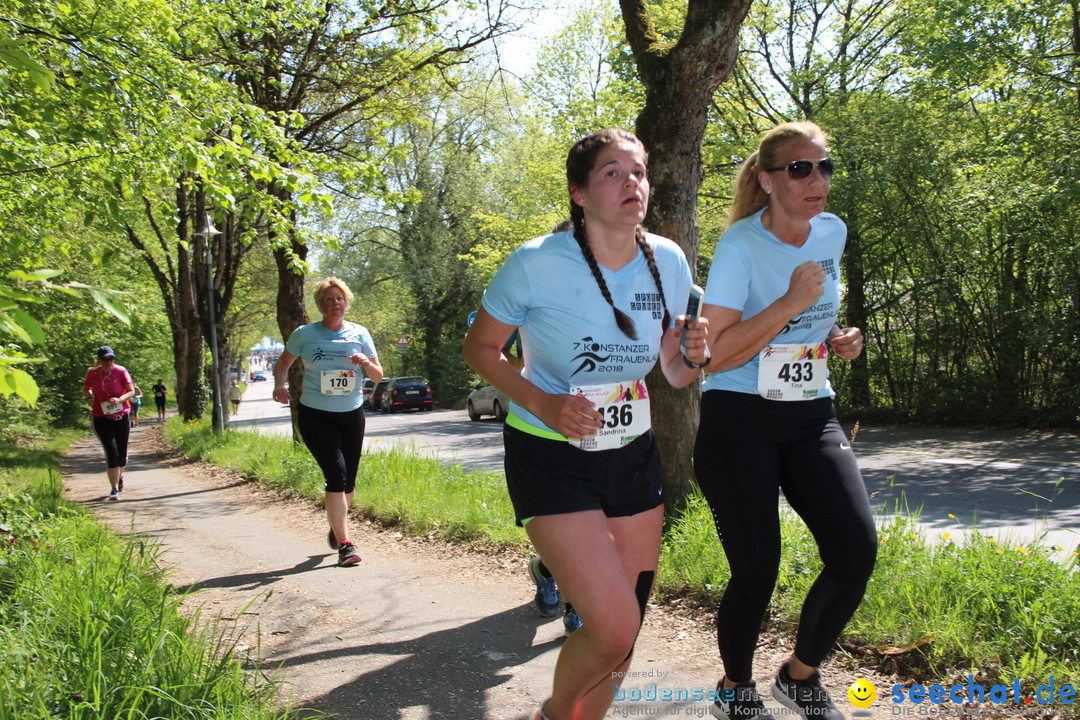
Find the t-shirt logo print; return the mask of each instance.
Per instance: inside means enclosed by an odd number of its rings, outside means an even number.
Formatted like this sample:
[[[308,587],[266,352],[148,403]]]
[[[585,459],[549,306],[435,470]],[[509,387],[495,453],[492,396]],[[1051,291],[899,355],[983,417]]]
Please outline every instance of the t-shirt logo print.
[[[611,355],[601,356],[596,354],[602,347],[599,343],[595,342],[592,337],[585,337],[580,341],[574,343],[574,350],[582,349],[582,352],[570,359],[572,363],[582,360],[581,364],[571,373],[570,378],[581,372],[590,372],[596,369],[597,365],[610,359]]]
[[[320,360],[324,359],[327,355],[327,351],[321,347],[317,347],[313,352],[313,360]]]
[[[799,325],[805,317],[801,315],[794,318],[789,321],[786,326],[782,329],[778,335],[778,337],[786,334]]]

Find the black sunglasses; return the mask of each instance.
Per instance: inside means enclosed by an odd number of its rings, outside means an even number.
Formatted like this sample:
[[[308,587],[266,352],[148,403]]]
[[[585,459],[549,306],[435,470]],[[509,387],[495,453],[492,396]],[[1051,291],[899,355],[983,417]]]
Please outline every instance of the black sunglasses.
[[[829,158],[825,158],[815,163],[809,160],[797,160],[792,162],[785,166],[766,168],[767,172],[772,172],[786,170],[789,176],[793,180],[801,180],[809,177],[812,173],[814,167],[817,166],[822,175],[830,178],[834,171],[834,161]]]

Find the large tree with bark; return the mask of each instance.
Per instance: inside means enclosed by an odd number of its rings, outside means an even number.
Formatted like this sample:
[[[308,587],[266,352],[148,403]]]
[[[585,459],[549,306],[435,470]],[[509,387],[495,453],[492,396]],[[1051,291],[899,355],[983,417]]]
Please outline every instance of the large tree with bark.
[[[677,241],[694,269],[698,254],[698,194],[703,178],[702,148],[715,91],[732,72],[737,57],[740,29],[752,0],[689,0],[681,30],[676,38],[665,37],[656,25],[654,6],[643,0],[620,0],[626,34],[646,96],[644,108],[637,119],[636,132],[650,153],[649,174],[652,192],[646,224],[651,231]],[[699,415],[700,383],[695,383],[684,389],[672,389],[657,370],[649,375],[654,425],[661,453],[665,482],[673,505],[679,505],[693,489],[692,455]]]

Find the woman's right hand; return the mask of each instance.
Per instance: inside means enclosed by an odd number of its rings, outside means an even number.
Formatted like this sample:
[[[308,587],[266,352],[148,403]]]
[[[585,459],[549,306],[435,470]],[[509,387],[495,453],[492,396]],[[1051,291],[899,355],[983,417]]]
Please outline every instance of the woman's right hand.
[[[595,434],[603,425],[603,417],[596,411],[592,402],[581,396],[575,395],[546,393],[539,405],[533,412],[539,418],[549,427],[570,439],[576,439]]]
[[[786,295],[793,305],[797,305],[799,309],[797,312],[801,312],[811,307],[818,299],[824,290],[825,272],[823,265],[816,261],[808,261],[797,266],[791,275]]]
[[[290,393],[286,388],[278,386],[274,389],[272,397],[276,401],[282,404],[289,404],[291,400]]]

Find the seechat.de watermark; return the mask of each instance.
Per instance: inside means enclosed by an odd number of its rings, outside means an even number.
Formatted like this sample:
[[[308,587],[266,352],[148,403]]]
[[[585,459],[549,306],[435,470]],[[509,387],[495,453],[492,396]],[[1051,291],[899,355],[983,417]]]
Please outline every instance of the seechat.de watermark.
[[[996,715],[1025,715],[1034,710],[1047,710],[1046,706],[1070,706],[1077,702],[1078,691],[1073,685],[1050,678],[1046,684],[1025,688],[1018,678],[1006,683],[987,685],[976,682],[973,675],[968,675],[966,682],[947,685],[943,683],[902,685],[894,684],[884,693],[879,694],[874,684],[865,679],[858,679],[848,689],[846,697],[855,711],[850,713],[851,718],[871,717],[873,713],[868,709],[877,703],[879,713],[884,712],[894,716],[975,716],[984,711]],[[694,715],[695,708],[683,706],[662,706],[655,703],[713,703],[721,699],[732,699],[721,695],[726,691],[711,687],[670,687],[651,683],[642,687],[623,688],[618,682],[625,678],[634,677],[663,679],[667,674],[654,671],[613,676],[614,712],[621,717],[639,716]],[[784,708],[779,708],[779,714],[784,714]]]
[[[1072,684],[1058,683],[1051,677],[1048,683],[1032,688],[1025,689],[1019,679],[1014,679],[1011,683],[986,686],[975,682],[973,675],[968,675],[966,683],[958,683],[950,685],[936,684],[914,684],[908,687],[899,684],[893,685],[884,701],[892,704],[891,713],[897,715],[919,714],[921,708],[942,708],[950,706],[962,706],[970,711],[981,706],[989,706],[996,711],[1007,709],[1020,710],[1030,707],[1053,705],[1073,705],[1077,700],[1077,690]]]

